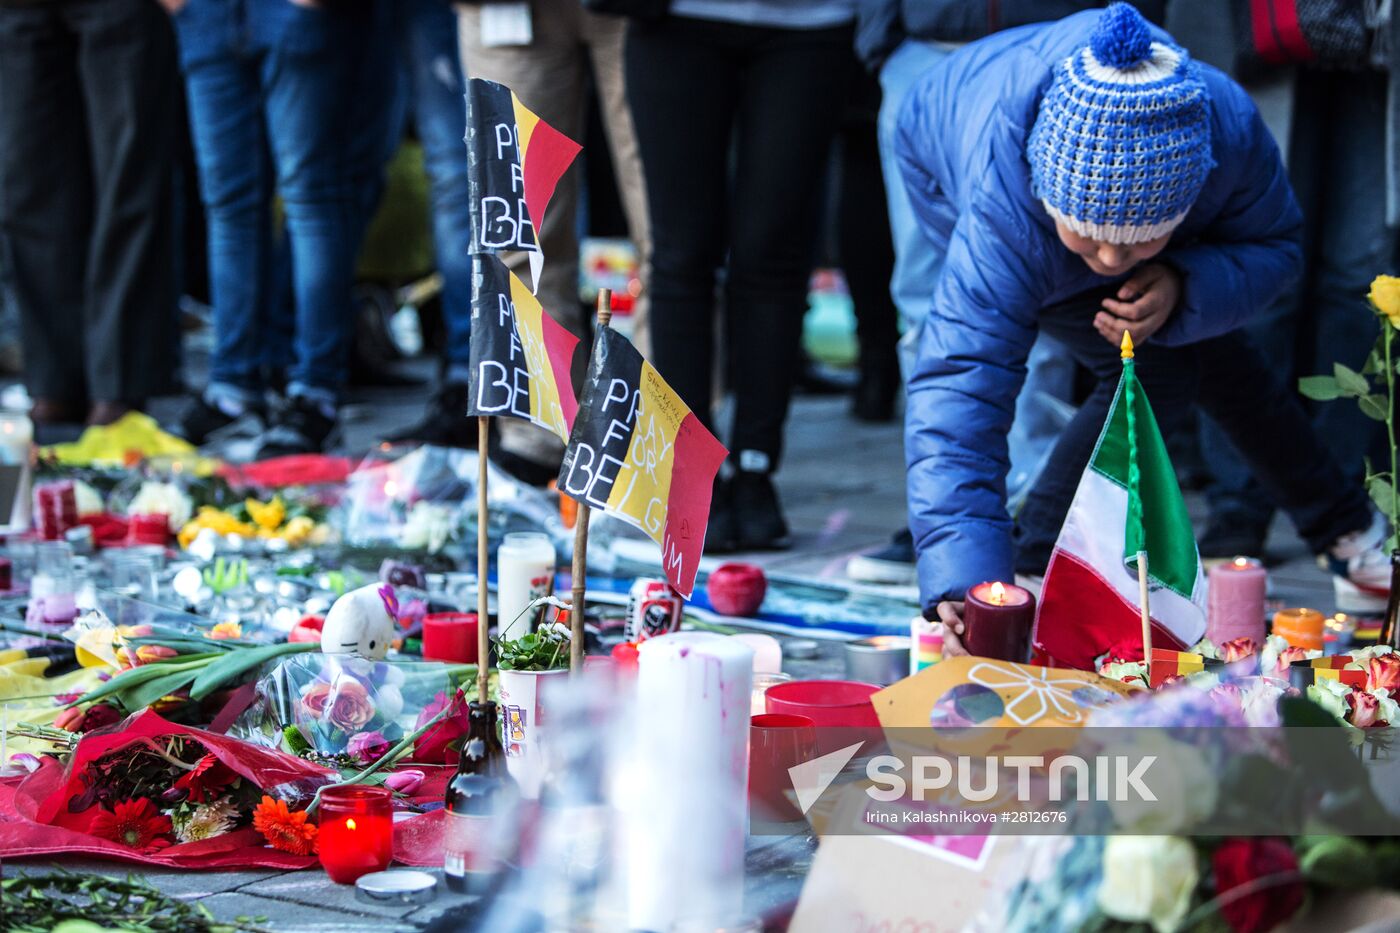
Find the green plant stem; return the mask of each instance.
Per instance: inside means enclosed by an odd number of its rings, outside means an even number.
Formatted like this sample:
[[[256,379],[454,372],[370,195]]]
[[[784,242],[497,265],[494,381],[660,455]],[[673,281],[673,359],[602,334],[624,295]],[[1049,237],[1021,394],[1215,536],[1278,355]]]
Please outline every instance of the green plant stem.
[[[448,715],[454,704],[449,700],[442,710],[422,726],[404,738],[384,755],[361,771],[347,779],[318,788],[312,802],[306,809],[309,818],[314,814],[320,803],[322,792],[329,787],[343,786],[356,784],[396,761],[406,753],[416,740]]]
[[[1391,524],[1391,535],[1400,534],[1400,517],[1397,513],[1397,497],[1394,491],[1396,485],[1400,480],[1398,473],[1395,421],[1395,371],[1392,359],[1392,342],[1395,328],[1384,318],[1381,325],[1384,331],[1385,367],[1388,402],[1386,423],[1390,458],[1390,479],[1392,490],[1389,519]]]

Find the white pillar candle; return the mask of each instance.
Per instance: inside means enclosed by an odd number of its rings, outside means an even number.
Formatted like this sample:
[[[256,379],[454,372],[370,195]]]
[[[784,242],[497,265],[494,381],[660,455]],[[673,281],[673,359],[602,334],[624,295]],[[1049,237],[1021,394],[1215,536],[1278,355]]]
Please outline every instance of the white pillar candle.
[[[630,783],[633,791],[624,805],[628,813],[627,848],[630,928],[666,933],[679,928],[719,929],[741,919],[746,845],[748,746],[753,668],[753,649],[736,639],[704,632],[681,632],[648,640],[639,646],[635,764]]]
[[[781,672],[783,655],[780,644],[777,639],[769,635],[760,633],[740,633],[730,637],[751,647],[754,652],[753,670],[755,674]]]
[[[499,635],[504,641],[519,638],[531,632],[534,613],[526,613],[527,607],[535,600],[553,592],[555,571],[555,549],[549,537],[541,533],[515,533],[506,535],[497,553],[497,614]]]
[[[13,500],[6,498],[0,500],[0,533],[21,534],[29,530],[31,523],[31,455],[34,426],[26,414],[11,412],[0,412],[0,488],[6,497],[13,495]]]

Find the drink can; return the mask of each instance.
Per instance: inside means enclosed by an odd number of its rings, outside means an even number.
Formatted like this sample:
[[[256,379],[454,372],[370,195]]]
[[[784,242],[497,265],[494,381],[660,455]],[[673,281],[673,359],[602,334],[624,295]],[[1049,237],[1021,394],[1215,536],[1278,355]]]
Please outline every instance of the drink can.
[[[681,627],[683,600],[664,579],[638,578],[629,591],[628,613],[625,632],[627,641],[636,642],[678,631]]]

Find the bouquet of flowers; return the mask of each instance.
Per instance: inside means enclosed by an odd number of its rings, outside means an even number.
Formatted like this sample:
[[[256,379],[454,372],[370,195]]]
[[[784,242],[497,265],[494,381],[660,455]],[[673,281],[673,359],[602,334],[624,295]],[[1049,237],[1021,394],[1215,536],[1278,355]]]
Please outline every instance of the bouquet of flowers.
[[[476,665],[449,666],[440,663],[382,662],[352,656],[317,652],[286,658],[257,683],[254,704],[238,719],[231,732],[255,743],[276,747],[312,760],[348,768],[372,764],[443,709],[461,684],[468,683],[476,674]],[[435,726],[438,731],[451,730],[446,719]],[[427,763],[447,763],[440,754]],[[445,734],[436,739],[449,743],[452,737]]]
[[[49,757],[21,783],[11,800],[0,802],[0,857],[81,852],[131,860],[199,867],[304,867],[313,861],[316,828],[301,809],[336,774],[312,763],[228,737],[170,723],[149,710],[79,740],[66,767]]]

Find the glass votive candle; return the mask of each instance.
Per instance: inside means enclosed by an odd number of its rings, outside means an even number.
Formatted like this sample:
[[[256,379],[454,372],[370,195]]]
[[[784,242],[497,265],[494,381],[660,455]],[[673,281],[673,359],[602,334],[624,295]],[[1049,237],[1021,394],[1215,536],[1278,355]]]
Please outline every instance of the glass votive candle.
[[[769,688],[778,684],[793,681],[792,675],[779,672],[766,672],[764,673],[755,673],[753,677],[753,686],[751,698],[751,716],[763,715],[767,713],[765,694]]]
[[[385,870],[392,859],[393,822],[391,801],[392,793],[388,788],[357,785],[343,785],[325,789],[321,794],[319,826],[317,837],[320,862],[332,880],[340,884],[353,884],[361,875]]]
[[[425,615],[423,620],[422,639],[423,659],[456,663],[476,663],[478,656],[478,613],[444,612]]]

